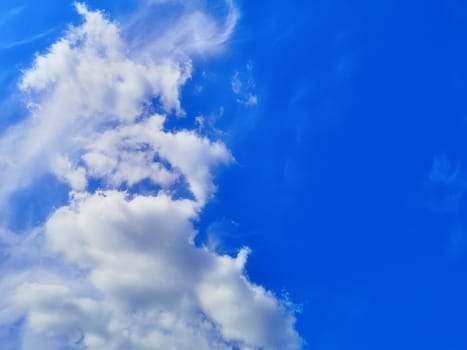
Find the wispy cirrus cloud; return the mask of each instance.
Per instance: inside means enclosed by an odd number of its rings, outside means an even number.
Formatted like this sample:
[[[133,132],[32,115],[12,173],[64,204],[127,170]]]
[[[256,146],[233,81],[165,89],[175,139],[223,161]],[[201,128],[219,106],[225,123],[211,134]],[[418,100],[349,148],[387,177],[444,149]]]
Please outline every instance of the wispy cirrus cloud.
[[[440,214],[448,219],[449,225],[447,228],[449,235],[448,240],[446,245],[448,254],[452,257],[456,257],[465,251],[466,241],[466,234],[467,228],[463,213],[463,204],[467,190],[467,184],[465,172],[459,165],[451,162],[445,153],[434,156],[432,167],[425,185],[426,197],[426,204],[431,211],[436,214]]]
[[[6,203],[19,190],[35,186],[42,175],[51,174],[70,188],[69,202],[52,209],[44,222],[23,236],[4,230],[0,236],[8,256],[3,265],[0,293],[0,325],[22,324],[19,342],[22,349],[234,349],[299,349],[301,341],[295,329],[295,317],[288,303],[247,278],[245,267],[249,250],[245,247],[234,257],[219,254],[205,247],[198,247],[192,242],[197,233],[193,226],[205,204],[216,192],[212,173],[217,166],[231,162],[233,158],[224,143],[200,135],[194,130],[167,131],[164,126],[170,116],[184,114],[180,93],[181,88],[191,76],[193,55],[217,53],[229,37],[235,25],[238,11],[228,2],[226,21],[217,20],[196,5],[172,13],[173,19],[143,31],[140,25],[148,19],[138,12],[121,25],[111,21],[102,12],[89,10],[83,3],[77,3],[76,8],[84,23],[73,27],[44,53],[37,56],[31,68],[23,72],[20,88],[30,106],[30,116],[10,128],[0,137],[0,203]],[[144,193],[138,192],[138,185],[151,184]],[[90,182],[98,182],[98,190],[90,186]],[[156,102],[158,113],[151,107]],[[133,19],[139,16],[139,25]]]
[[[23,12],[26,8],[26,6],[22,5],[24,6],[18,6],[10,9],[0,14],[0,27],[4,25],[13,18],[17,16]]]
[[[465,176],[458,165],[453,165],[449,160],[445,154],[434,156],[432,167],[428,177],[427,185],[431,191],[430,192],[429,205],[431,209],[437,211],[458,212],[459,208],[459,202],[461,198],[467,192],[467,181],[465,180]]]
[[[8,42],[0,42],[0,50],[8,50],[17,47],[30,44],[38,40],[48,36],[53,33],[58,29],[54,27],[49,29],[45,31],[34,35],[30,37],[19,40],[16,40]]]
[[[258,104],[258,97],[254,92],[256,84],[253,78],[253,74],[254,66],[252,62],[248,62],[244,70],[235,72],[231,80],[231,87],[233,92],[237,97],[237,102],[241,104],[249,106],[253,106]]]

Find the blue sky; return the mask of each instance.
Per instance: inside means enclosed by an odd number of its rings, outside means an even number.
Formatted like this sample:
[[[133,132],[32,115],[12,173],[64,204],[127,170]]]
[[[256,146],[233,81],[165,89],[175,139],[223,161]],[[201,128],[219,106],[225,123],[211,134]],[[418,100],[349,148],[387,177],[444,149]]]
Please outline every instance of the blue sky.
[[[431,4],[421,1],[333,1],[267,2],[190,1],[183,5],[176,1],[101,1],[87,1],[89,10],[105,10],[105,18],[119,22],[124,58],[155,70],[155,81],[132,80],[139,69],[129,69],[122,82],[154,86],[153,92],[140,94],[112,114],[86,93],[102,82],[77,75],[73,77],[84,87],[78,106],[84,110],[94,103],[90,119],[62,119],[60,112],[68,113],[56,80],[68,77],[56,68],[39,67],[46,75],[32,74],[35,55],[45,55],[50,45],[65,37],[71,23],[79,28],[82,19],[70,3],[13,1],[0,4],[0,83],[1,111],[0,176],[6,184],[0,194],[2,216],[2,291],[0,343],[5,348],[95,349],[89,339],[96,331],[83,325],[89,317],[107,325],[131,317],[113,305],[114,291],[126,291],[117,299],[131,309],[163,292],[157,288],[147,294],[135,289],[131,293],[116,282],[111,289],[91,273],[102,276],[101,265],[94,265],[81,255],[72,253],[77,245],[100,248],[107,245],[89,238],[104,232],[112,220],[100,222],[91,209],[100,201],[111,208],[112,200],[137,212],[138,203],[120,195],[124,190],[132,198],[149,198],[158,209],[159,191],[170,194],[173,222],[155,212],[153,227],[178,227],[187,220],[197,228],[195,265],[165,273],[183,276],[200,274],[200,280],[172,287],[178,292],[197,296],[200,301],[194,304],[214,326],[200,341],[219,348],[312,349],[466,349],[467,310],[467,220],[466,98],[467,90],[467,5],[457,0]],[[166,115],[164,129],[155,129],[156,140],[145,134],[145,142],[161,152],[153,160],[164,167],[177,180],[154,178],[132,162],[120,164],[112,174],[97,171],[94,153],[130,149],[130,160],[143,150],[133,145],[102,146],[98,141],[108,135],[126,140],[151,113]],[[112,316],[108,319],[82,313],[61,329],[55,322],[35,322],[34,315],[63,317],[63,308],[46,309],[42,303],[28,299],[27,289],[49,296],[50,286],[67,288],[53,291],[77,309],[83,299],[97,303],[94,308]],[[182,244],[173,255],[155,250],[158,265],[177,266],[192,249]],[[177,301],[157,306],[197,330],[200,323],[180,312]],[[159,56],[174,64],[173,72],[187,75],[176,83],[158,71]],[[117,230],[143,231],[142,214],[113,228]],[[197,214],[179,217],[177,198],[185,198]],[[245,298],[243,305],[234,297],[222,299],[216,292],[219,285]],[[136,101],[147,106],[131,123],[125,118]],[[47,145],[39,156],[31,156],[30,147],[41,136]],[[96,134],[81,147],[61,141],[71,136],[84,137]],[[105,346],[119,349],[142,340],[129,337]],[[248,332],[238,324],[243,319],[228,307],[248,309],[241,316],[250,321]],[[152,331],[138,322],[129,332],[137,337]],[[241,265],[243,246],[251,249],[245,269],[233,267]],[[138,181],[130,184],[129,168],[139,169]],[[180,145],[166,146],[171,134],[178,134]],[[89,197],[69,200],[70,188]],[[86,62],[86,39],[76,44]],[[187,20],[193,12],[205,15],[197,22]],[[172,39],[185,30],[199,34],[196,41],[188,34]],[[97,188],[109,192],[105,200],[94,193]],[[76,205],[76,218],[62,213]],[[130,89],[116,97],[124,100],[136,90]],[[175,83],[176,95],[160,79]],[[171,330],[181,340],[185,333],[174,326]],[[26,78],[32,91],[17,86]],[[40,82],[49,79],[54,82],[44,90]],[[191,130],[199,139],[189,138],[183,130]],[[230,272],[217,276],[223,263]],[[211,141],[208,145],[195,147],[200,139]],[[48,330],[60,335],[53,339],[44,335]],[[98,304],[96,293],[111,304]],[[82,186],[81,168],[86,172],[86,186]],[[35,127],[34,116],[45,122]],[[71,234],[60,240],[63,229]],[[78,222],[88,222],[80,232]],[[162,246],[165,235],[155,241]],[[141,283],[142,291],[153,290]],[[205,169],[203,177],[195,169]],[[37,261],[44,265],[38,272]]]

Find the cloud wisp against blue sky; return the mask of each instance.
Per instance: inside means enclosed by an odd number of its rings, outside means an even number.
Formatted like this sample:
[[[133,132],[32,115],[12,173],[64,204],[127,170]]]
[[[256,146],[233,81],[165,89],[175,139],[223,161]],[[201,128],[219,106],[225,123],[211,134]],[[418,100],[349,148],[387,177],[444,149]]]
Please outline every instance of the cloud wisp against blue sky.
[[[36,56],[31,66],[22,73],[19,87],[30,114],[5,129],[0,139],[0,202],[4,226],[1,236],[4,256],[1,281],[0,322],[3,330],[8,329],[10,348],[43,350],[62,349],[300,349],[301,340],[295,328],[295,317],[290,304],[249,279],[244,270],[250,249],[243,248],[234,256],[222,255],[204,246],[195,245],[195,222],[216,190],[212,173],[219,165],[232,163],[233,157],[224,143],[198,134],[195,128],[166,129],[167,120],[186,114],[180,92],[193,72],[193,56],[219,53],[231,35],[239,13],[232,3],[227,3],[225,17],[216,19],[195,3],[148,1],[119,23],[81,2],[74,5],[83,22],[71,27],[46,50]],[[12,208],[11,198],[31,188],[41,188],[46,181],[55,181],[68,190],[68,198],[53,203],[37,224],[20,234],[11,230],[11,213],[22,208]],[[168,5],[171,19],[161,25],[149,26],[147,13]]]
[[[3,13],[0,16],[0,27],[8,23],[9,20],[14,17],[19,15],[25,8],[25,6],[16,6],[18,7],[11,8],[7,10]]]

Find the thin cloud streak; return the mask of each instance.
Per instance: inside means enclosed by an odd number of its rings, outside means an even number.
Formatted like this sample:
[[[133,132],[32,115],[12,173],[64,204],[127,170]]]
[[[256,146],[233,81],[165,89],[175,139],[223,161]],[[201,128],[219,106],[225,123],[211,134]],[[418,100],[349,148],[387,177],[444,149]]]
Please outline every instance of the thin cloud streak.
[[[0,43],[0,50],[7,50],[18,47],[31,44],[32,43],[43,38],[48,36],[53,33],[57,30],[57,27],[53,27],[45,31],[27,38],[6,43]]]
[[[8,23],[12,18],[17,16],[23,12],[26,8],[26,6],[17,6],[19,7],[12,8],[4,13],[5,14],[0,14],[0,26],[2,26]]]

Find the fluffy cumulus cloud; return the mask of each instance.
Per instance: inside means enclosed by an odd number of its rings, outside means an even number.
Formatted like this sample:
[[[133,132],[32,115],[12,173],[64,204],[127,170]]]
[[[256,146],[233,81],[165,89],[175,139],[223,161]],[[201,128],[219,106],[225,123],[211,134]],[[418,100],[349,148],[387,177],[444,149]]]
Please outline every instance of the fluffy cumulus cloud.
[[[180,89],[191,75],[193,55],[218,49],[230,35],[238,14],[231,3],[225,23],[220,23],[192,4],[186,7],[176,2],[181,9],[182,19],[155,31],[137,32],[138,12],[123,25],[110,21],[102,12],[89,10],[84,4],[75,4],[83,23],[73,27],[44,53],[37,56],[31,68],[24,72],[20,85],[29,106],[30,115],[4,132],[0,139],[0,176],[4,182],[0,191],[0,201],[4,203],[19,190],[35,185],[42,175],[51,174],[71,189],[69,202],[53,210],[43,224],[21,237],[3,230],[0,237],[9,257],[3,260],[0,294],[0,325],[21,324],[21,338],[18,347],[24,349],[258,349],[300,349],[301,340],[294,328],[295,318],[289,304],[248,279],[245,269],[249,249],[243,249],[234,257],[219,254],[205,247],[196,246],[193,241],[197,233],[193,226],[205,204],[216,191],[212,176],[214,167],[232,162],[232,156],[224,144],[197,134],[195,130],[167,130],[164,125],[170,116],[184,114],[180,101]],[[134,189],[145,183],[148,190],[143,193]],[[168,2],[152,1],[143,6],[156,6]],[[89,184],[98,182],[98,191]]]

